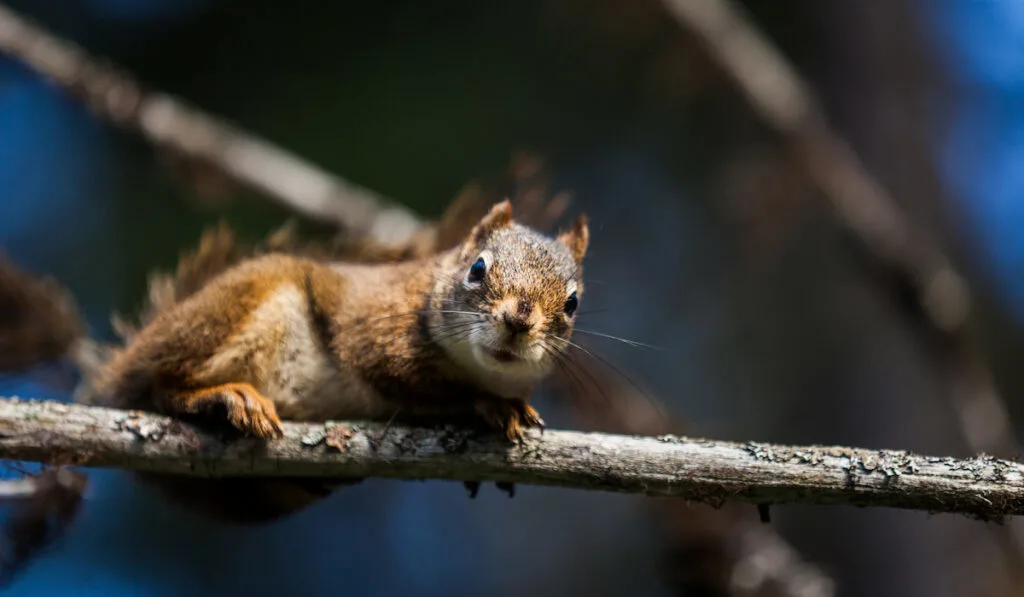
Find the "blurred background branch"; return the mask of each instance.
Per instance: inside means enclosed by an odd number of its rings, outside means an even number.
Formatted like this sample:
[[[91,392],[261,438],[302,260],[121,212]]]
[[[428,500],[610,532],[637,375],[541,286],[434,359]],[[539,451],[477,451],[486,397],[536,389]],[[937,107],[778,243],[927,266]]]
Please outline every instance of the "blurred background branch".
[[[81,99],[98,115],[116,125],[134,130],[176,160],[178,168],[215,177],[227,177],[250,188],[306,217],[333,225],[354,236],[368,236],[386,245],[407,242],[418,227],[418,220],[408,209],[369,190],[329,173],[294,154],[203,113],[180,99],[167,94],[148,90],[117,68],[93,58],[76,46],[51,34],[0,3],[0,51],[14,57]]]
[[[19,479],[0,480],[0,502],[14,509],[5,521],[0,546],[0,586],[7,587],[16,578],[18,573],[38,555],[51,546],[70,526],[79,512],[88,482],[85,474],[64,467],[45,470]]]
[[[926,321],[960,356],[954,362],[959,379],[952,380],[958,390],[952,393],[964,436],[973,449],[1011,456],[1020,450],[1009,415],[974,344],[969,325],[970,291],[953,264],[905,217],[879,181],[870,174],[847,143],[829,127],[824,113],[807,84],[742,11],[727,0],[667,0],[666,4],[682,25],[704,45],[713,60],[744,94],[757,115],[780,136],[787,149],[806,174],[819,187],[841,221],[858,238],[860,245],[884,268],[892,272],[896,285],[908,287]]]
[[[949,260],[902,212],[880,182],[871,175],[847,142],[830,127],[825,114],[810,87],[739,6],[727,0],[666,0],[666,5],[682,27],[700,41],[712,60],[743,94],[764,124],[778,134],[787,152],[820,190],[844,226],[848,228],[894,287],[897,300],[908,292],[912,297],[914,313],[923,320],[927,335],[939,350],[941,367],[948,375],[950,405],[958,419],[962,435],[972,451],[1009,457],[1017,455],[1020,449],[1010,412],[1002,399],[980,350],[970,323],[970,292],[965,281]],[[1019,524],[995,527],[1012,569],[1024,567],[1024,526]]]

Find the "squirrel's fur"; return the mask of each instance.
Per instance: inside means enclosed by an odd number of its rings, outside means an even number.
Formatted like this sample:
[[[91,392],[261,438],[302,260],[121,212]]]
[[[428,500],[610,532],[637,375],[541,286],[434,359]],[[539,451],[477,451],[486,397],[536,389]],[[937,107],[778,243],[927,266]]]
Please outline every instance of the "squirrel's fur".
[[[78,396],[82,402],[226,421],[239,431],[267,439],[278,436],[280,418],[298,420],[363,419],[441,422],[475,415],[517,440],[523,427],[543,424],[527,402],[533,387],[548,372],[572,333],[572,314],[564,311],[569,294],[582,295],[581,264],[588,242],[587,222],[582,217],[572,229],[553,240],[513,221],[508,201],[495,205],[455,247],[440,250],[441,239],[422,243],[413,250],[339,262],[328,247],[296,244],[287,231],[278,232],[260,246],[242,247],[224,225],[204,235],[197,251],[182,258],[174,276],[154,276],[138,330],[123,323],[117,326],[126,343]],[[146,475],[170,493],[231,521],[269,520],[294,511],[328,493],[330,484],[314,479],[236,479],[211,481],[161,475]],[[486,281],[470,284],[466,273],[478,258],[487,260]]]

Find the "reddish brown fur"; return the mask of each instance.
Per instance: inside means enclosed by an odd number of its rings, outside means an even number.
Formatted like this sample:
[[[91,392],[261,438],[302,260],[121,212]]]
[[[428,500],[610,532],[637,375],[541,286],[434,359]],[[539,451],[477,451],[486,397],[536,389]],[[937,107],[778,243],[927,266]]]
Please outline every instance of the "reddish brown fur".
[[[174,305],[164,305],[165,310],[158,313],[148,325],[132,337],[128,346],[114,357],[95,384],[92,391],[123,408],[165,410],[164,400],[174,398],[168,391],[204,389],[198,381],[199,373],[204,364],[266,299],[268,295],[285,282],[301,283],[301,268],[289,268],[298,261],[285,257],[274,256],[255,262],[249,262],[227,272],[199,292]]]
[[[279,434],[279,415],[287,419],[318,421],[343,418],[444,422],[473,414],[517,440],[524,427],[543,425],[538,413],[527,404],[531,386],[495,392],[495,381],[464,371],[430,334],[446,321],[422,314],[425,309],[451,308],[437,302],[442,298],[497,319],[502,313],[502,296],[513,297],[513,310],[528,301],[539,330],[568,338],[572,323],[559,314],[566,297],[566,279],[579,286],[579,262],[586,247],[586,221],[559,239],[563,248],[512,222],[509,203],[495,205],[459,247],[417,259],[381,264],[332,264],[293,255],[275,254],[244,260],[225,227],[205,237],[197,254],[183,258],[175,279],[155,279],[142,331],[127,330],[128,346],[115,356],[82,399],[87,401],[182,416],[204,414],[255,436],[269,438]],[[324,495],[323,481],[259,479],[205,481],[152,477],[167,490],[184,498],[204,494],[207,507],[223,518],[252,521],[276,518]],[[488,281],[496,295],[475,303],[457,291],[467,268],[483,246],[502,257]],[[244,505],[231,506],[230,501],[247,494]],[[287,390],[283,396],[267,389],[276,387]]]
[[[578,262],[582,262],[587,250],[589,243],[589,234],[588,221],[585,214],[581,214],[574,223],[571,229],[558,235],[557,240],[568,246],[574,258]]]

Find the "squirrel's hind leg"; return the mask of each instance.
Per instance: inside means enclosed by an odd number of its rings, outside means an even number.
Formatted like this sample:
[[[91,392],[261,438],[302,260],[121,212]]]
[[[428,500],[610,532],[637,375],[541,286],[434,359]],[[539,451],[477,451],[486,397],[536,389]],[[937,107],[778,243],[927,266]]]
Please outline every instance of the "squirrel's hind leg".
[[[164,395],[159,402],[160,410],[171,415],[217,415],[222,413],[234,428],[246,434],[266,439],[282,437],[281,422],[272,401],[265,397],[249,383],[228,383],[200,389],[170,392]]]

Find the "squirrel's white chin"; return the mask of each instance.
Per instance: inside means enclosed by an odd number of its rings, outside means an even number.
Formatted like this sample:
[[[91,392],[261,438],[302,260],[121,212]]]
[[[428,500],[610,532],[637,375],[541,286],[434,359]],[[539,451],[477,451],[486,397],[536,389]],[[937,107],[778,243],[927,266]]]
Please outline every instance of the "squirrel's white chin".
[[[484,346],[478,345],[473,345],[472,350],[473,359],[478,367],[487,372],[520,381],[535,381],[547,375],[551,366],[546,362],[545,355],[539,348],[535,351],[529,349],[511,354],[502,355]]]
[[[495,349],[495,344],[500,343],[501,339],[490,334],[490,329],[480,325],[464,337],[443,339],[440,343],[452,358],[464,371],[495,391],[502,393],[506,390],[517,392],[525,386],[532,386],[548,375],[553,368],[554,362],[540,345],[524,347],[514,351]]]

